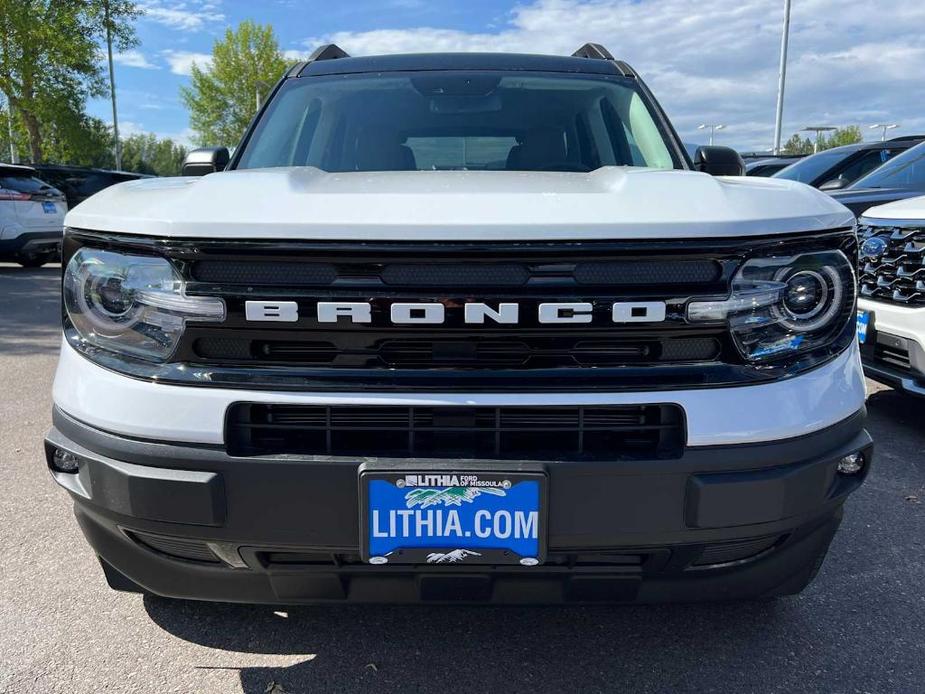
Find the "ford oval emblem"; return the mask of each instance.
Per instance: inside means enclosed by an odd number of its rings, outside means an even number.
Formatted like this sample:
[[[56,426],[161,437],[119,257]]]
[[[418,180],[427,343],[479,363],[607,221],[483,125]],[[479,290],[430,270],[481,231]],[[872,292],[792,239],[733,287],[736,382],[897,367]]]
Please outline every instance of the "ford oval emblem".
[[[864,258],[877,258],[883,254],[888,248],[888,242],[882,237],[876,235],[865,240],[861,246],[860,255]]]

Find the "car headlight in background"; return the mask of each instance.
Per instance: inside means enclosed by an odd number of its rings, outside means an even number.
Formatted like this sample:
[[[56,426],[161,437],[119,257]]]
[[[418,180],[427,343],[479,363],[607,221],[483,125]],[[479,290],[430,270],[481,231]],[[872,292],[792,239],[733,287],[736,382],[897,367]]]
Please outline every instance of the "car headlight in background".
[[[186,296],[183,282],[169,261],[163,258],[131,255],[84,247],[77,251],[66,266],[63,284],[64,305],[71,322],[82,339],[97,347],[150,360],[163,361],[174,353],[187,321],[222,321],[225,315],[224,301],[217,298]]]
[[[706,321],[725,321],[741,354],[747,361],[759,363],[814,350],[831,343],[844,333],[854,314],[856,296],[854,268],[842,251],[820,251],[780,257],[753,258],[745,262],[733,280],[731,295],[725,300],[691,302],[688,306],[688,319],[693,322]]]

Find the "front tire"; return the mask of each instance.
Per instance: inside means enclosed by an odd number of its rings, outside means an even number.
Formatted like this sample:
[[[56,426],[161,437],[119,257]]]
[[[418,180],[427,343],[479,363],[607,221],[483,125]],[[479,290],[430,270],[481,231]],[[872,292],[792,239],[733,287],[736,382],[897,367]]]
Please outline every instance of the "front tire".
[[[31,257],[21,257],[17,259],[18,264],[25,268],[37,268],[43,266],[48,262],[48,258],[45,256],[35,256]]]

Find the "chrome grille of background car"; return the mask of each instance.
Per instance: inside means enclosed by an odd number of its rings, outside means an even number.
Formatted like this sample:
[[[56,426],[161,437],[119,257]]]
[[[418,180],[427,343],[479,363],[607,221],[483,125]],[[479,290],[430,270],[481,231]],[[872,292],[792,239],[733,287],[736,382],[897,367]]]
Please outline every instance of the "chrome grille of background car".
[[[910,305],[925,305],[925,222],[918,226],[861,225],[858,230],[861,249],[859,264],[860,295],[873,300]],[[875,237],[883,239],[887,245],[881,253],[874,255],[864,255],[864,242]]]

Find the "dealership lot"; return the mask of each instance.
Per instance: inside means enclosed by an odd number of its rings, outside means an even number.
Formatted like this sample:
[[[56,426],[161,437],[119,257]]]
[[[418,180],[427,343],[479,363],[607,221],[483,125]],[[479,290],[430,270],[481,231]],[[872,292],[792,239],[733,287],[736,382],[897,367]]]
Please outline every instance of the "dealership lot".
[[[51,385],[59,342],[58,267],[30,270],[0,264],[0,466],[4,479],[0,519],[0,692],[282,692],[387,690],[512,691],[594,691],[917,692],[925,689],[925,560],[925,404],[871,383],[869,427],[878,445],[877,463],[867,483],[848,501],[845,520],[817,582],[801,596],[772,603],[577,608],[325,607],[279,611],[263,607],[181,603],[111,592],[75,524],[66,495],[54,485],[44,467],[41,441],[50,421]]]

